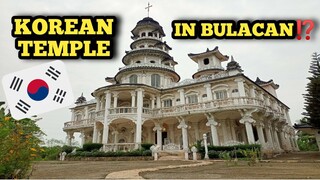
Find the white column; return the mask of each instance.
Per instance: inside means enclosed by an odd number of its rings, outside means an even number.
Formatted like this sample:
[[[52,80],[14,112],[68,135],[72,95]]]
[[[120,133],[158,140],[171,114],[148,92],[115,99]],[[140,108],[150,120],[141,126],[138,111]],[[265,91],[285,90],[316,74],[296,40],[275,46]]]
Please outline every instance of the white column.
[[[188,143],[188,137],[187,130],[188,126],[185,121],[182,117],[178,118],[180,119],[180,125],[179,123],[178,128],[182,130],[183,145],[183,149],[185,153],[185,160],[188,160],[188,150],[189,152]]]
[[[100,101],[99,97],[95,97],[96,101],[96,111],[97,113],[100,109]]]
[[[155,108],[154,103],[155,105],[155,97],[153,96],[149,99],[151,99],[151,109],[154,109]]]
[[[82,148],[85,143],[85,137],[86,139],[85,132],[83,131],[81,131],[81,136],[80,134],[81,142],[80,146],[81,146]]]
[[[100,129],[98,132],[97,138],[98,137],[97,143],[101,143],[101,138],[102,134]]]
[[[279,141],[278,133],[276,132],[278,132],[278,128],[276,126],[274,129],[274,137],[276,148],[276,149],[281,150],[281,147]]]
[[[258,135],[259,141],[263,148],[264,146],[265,148],[265,140],[263,130],[263,125],[264,127],[263,123],[259,122],[257,122],[256,125]]]
[[[67,145],[70,146],[72,145],[72,139],[74,138],[73,133],[74,132],[68,132],[67,135]]]
[[[255,98],[255,88],[256,87],[252,86],[250,88],[250,97]]]
[[[267,138],[267,142],[269,146],[273,147],[273,143],[271,131],[271,125],[268,121],[266,125],[265,124],[265,129]]]
[[[153,131],[156,131],[157,137],[157,144],[160,148],[161,150],[162,148],[162,126],[161,128],[160,124],[156,123],[154,129],[153,127]]]
[[[71,113],[72,113],[71,117],[71,121],[75,121],[75,116],[74,109],[71,109]]]
[[[207,98],[208,101],[214,100],[213,99],[211,88],[211,85],[209,84],[205,84],[204,86],[206,90]]]
[[[142,116],[143,100],[143,91],[145,90],[141,89],[137,89],[137,112],[136,129],[136,137],[135,141],[136,145],[135,144],[135,149],[138,149],[140,144],[141,144],[142,127]]]
[[[227,124],[226,120],[222,120],[224,121],[220,121],[221,123],[223,135],[223,143],[225,144],[229,139],[229,134],[227,128]]]
[[[237,141],[237,136],[235,130],[235,128],[238,126],[236,125],[234,120],[231,120],[230,123],[231,132],[232,138],[231,139],[235,141]]]
[[[252,123],[255,123],[255,119],[254,121],[251,117],[245,116],[240,120],[240,123],[245,124],[246,131],[248,142],[248,144],[253,144],[255,143],[254,136],[253,132]]]
[[[180,105],[184,105],[185,103],[184,89],[180,89],[179,91],[178,89],[180,100]]]
[[[84,119],[88,119],[88,106],[87,106],[83,109],[85,109],[84,118]]]
[[[210,126],[211,131],[212,143],[214,146],[218,146],[219,144],[219,139],[218,135],[217,130],[218,123],[213,119],[215,118],[208,119],[208,122],[206,124],[206,126]]]
[[[135,107],[135,102],[136,92],[134,91],[132,91],[130,92],[131,96],[131,107]]]
[[[117,105],[118,101],[118,92],[113,92],[113,97],[114,99],[113,104],[113,108],[117,108],[118,104]]]
[[[106,94],[105,103],[105,113],[104,120],[103,137],[103,144],[107,144],[108,142],[109,129],[109,125],[108,118],[109,112],[111,101],[111,93],[108,91],[106,91],[105,94]]]
[[[180,122],[178,126],[179,127],[177,128],[182,130],[183,150],[187,151],[188,149],[188,140],[187,129],[188,127],[184,119],[180,119]]]
[[[280,134],[281,146],[282,144],[282,149],[287,150],[288,150],[288,149],[285,137],[283,130],[281,129],[279,133]]]
[[[195,137],[196,140],[200,140],[199,131],[199,123],[197,122],[193,122],[192,125],[194,129]]]
[[[169,128],[170,138],[170,142],[173,143],[175,142],[174,128],[174,124],[169,124]]]
[[[239,78],[240,79],[236,79],[235,82],[237,82],[238,89],[239,95],[239,97],[244,97],[245,96],[244,81],[243,79]]]
[[[94,122],[93,133],[93,138],[92,142],[95,143],[97,143],[97,127],[96,122]]]
[[[157,96],[156,99],[156,103],[157,101],[156,106],[157,108],[161,108],[161,101],[160,96]]]

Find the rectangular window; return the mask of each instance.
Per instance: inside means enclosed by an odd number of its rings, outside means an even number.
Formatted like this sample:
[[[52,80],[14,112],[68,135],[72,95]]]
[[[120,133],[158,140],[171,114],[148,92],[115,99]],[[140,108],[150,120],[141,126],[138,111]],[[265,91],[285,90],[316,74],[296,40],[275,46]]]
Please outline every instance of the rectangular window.
[[[164,101],[164,107],[171,107],[172,105],[172,100],[171,99],[167,99],[165,100]]]
[[[188,102],[189,104],[198,103],[198,99],[197,95],[191,95],[189,96],[188,97]]]
[[[217,91],[215,92],[216,98],[217,99],[226,99],[227,97],[227,93],[224,89],[223,91]]]

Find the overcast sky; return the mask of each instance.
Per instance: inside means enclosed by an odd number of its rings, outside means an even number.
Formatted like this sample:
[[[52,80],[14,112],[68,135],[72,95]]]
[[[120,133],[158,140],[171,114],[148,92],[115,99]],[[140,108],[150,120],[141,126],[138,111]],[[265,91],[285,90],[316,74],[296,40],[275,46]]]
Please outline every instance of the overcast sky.
[[[279,99],[290,107],[290,114],[292,123],[302,117],[304,100],[303,96],[307,82],[308,71],[312,52],[320,52],[319,11],[320,1],[301,0],[290,0],[284,1],[270,0],[263,2],[244,0],[234,1],[228,0],[220,1],[204,0],[200,1],[182,0],[149,0],[153,7],[150,10],[150,16],[156,20],[162,25],[167,36],[163,39],[173,48],[170,53],[178,63],[176,70],[180,75],[182,80],[191,77],[197,69],[196,64],[188,58],[187,53],[197,53],[219,46],[220,51],[226,55],[232,55],[241,65],[245,75],[254,80],[258,77],[266,81],[273,79],[280,87],[277,92]],[[48,60],[27,61],[18,59],[18,52],[14,47],[14,40],[11,36],[11,17],[15,15],[88,15],[92,16],[99,15],[115,15],[119,20],[116,36],[116,56],[111,60],[65,60],[66,64],[75,97],[81,96],[82,91],[87,100],[92,98],[90,94],[99,87],[107,85],[103,78],[107,76],[114,76],[119,68],[124,66],[121,62],[125,50],[129,50],[131,31],[139,20],[147,16],[146,8],[148,0],[74,0],[70,1],[64,0],[56,0],[52,1],[46,0],[12,0],[8,1],[0,0],[0,59],[0,78],[6,74],[47,62]],[[312,33],[311,40],[230,40],[172,40],[171,35],[171,22],[178,19],[210,20],[223,19],[232,19],[236,20],[245,19],[253,20],[274,19],[313,19],[316,25]],[[62,130],[64,122],[70,121],[71,115],[69,108],[65,108],[40,115],[43,119],[37,123],[47,135],[46,139],[53,138],[64,140],[66,135]],[[0,94],[0,100],[6,100],[1,83]]]

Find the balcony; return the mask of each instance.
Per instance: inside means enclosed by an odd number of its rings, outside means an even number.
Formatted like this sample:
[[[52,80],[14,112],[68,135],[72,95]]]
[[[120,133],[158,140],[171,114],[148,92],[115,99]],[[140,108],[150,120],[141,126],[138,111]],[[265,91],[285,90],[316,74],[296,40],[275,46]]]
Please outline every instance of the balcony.
[[[64,128],[62,129],[71,129],[80,128],[89,127],[93,127],[94,123],[95,120],[93,119],[82,119],[84,120],[71,121],[64,123]]]
[[[284,114],[277,111],[268,106],[265,105],[264,101],[256,98],[238,97],[233,97],[235,98],[230,98],[197,103],[191,104],[178,105],[170,107],[153,109],[147,108],[142,108],[142,117],[152,119],[157,118],[174,117],[183,115],[204,113],[209,112],[215,112],[233,110],[238,110],[246,108],[257,108],[265,111],[269,113],[274,115],[277,119],[282,120],[285,118]],[[95,120],[100,120],[100,121],[104,119],[104,110],[102,110],[97,112],[95,117],[91,119],[86,119],[78,121],[72,121],[64,123],[64,129],[72,129],[86,127],[92,127]],[[118,107],[116,108],[110,108],[109,111],[108,120],[116,117],[128,118],[137,113],[137,107]]]
[[[120,71],[130,68],[142,67],[146,67],[150,68],[155,67],[167,69],[174,71],[174,67],[171,67],[167,65],[154,63],[142,63],[138,64],[128,65],[121,68],[119,68],[119,72]]]

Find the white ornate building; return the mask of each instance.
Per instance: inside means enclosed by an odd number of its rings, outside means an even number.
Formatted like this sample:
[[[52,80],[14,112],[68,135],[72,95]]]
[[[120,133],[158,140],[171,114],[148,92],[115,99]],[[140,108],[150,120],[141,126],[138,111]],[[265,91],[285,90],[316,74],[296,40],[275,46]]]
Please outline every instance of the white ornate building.
[[[265,82],[258,79],[254,81],[244,75],[240,66],[232,57],[226,67],[221,66],[221,62],[228,61],[229,57],[221,53],[217,47],[211,50],[207,49],[204,53],[188,54],[194,64],[198,66],[198,71],[193,74],[191,79],[180,81],[180,77],[175,71],[176,62],[169,54],[170,47],[162,38],[166,35],[158,22],[148,16],[137,23],[136,27],[131,31],[133,41],[122,59],[124,65],[114,77],[107,77],[106,81],[112,84],[96,89],[92,94],[93,100],[88,101],[82,96],[78,98],[75,107],[71,108],[72,114],[71,121],[65,123],[63,130],[67,133],[67,141],[70,145],[74,132],[81,132],[82,143],[90,142],[103,143],[105,150],[129,149],[138,148],[141,143],[155,143],[164,148],[174,147],[186,150],[198,140],[202,139],[203,133],[208,135],[208,143],[215,145],[227,145],[237,143],[261,143],[264,150],[277,151],[287,151],[298,150],[293,129],[289,117],[289,108],[277,98],[276,91],[278,87],[272,80]]]

